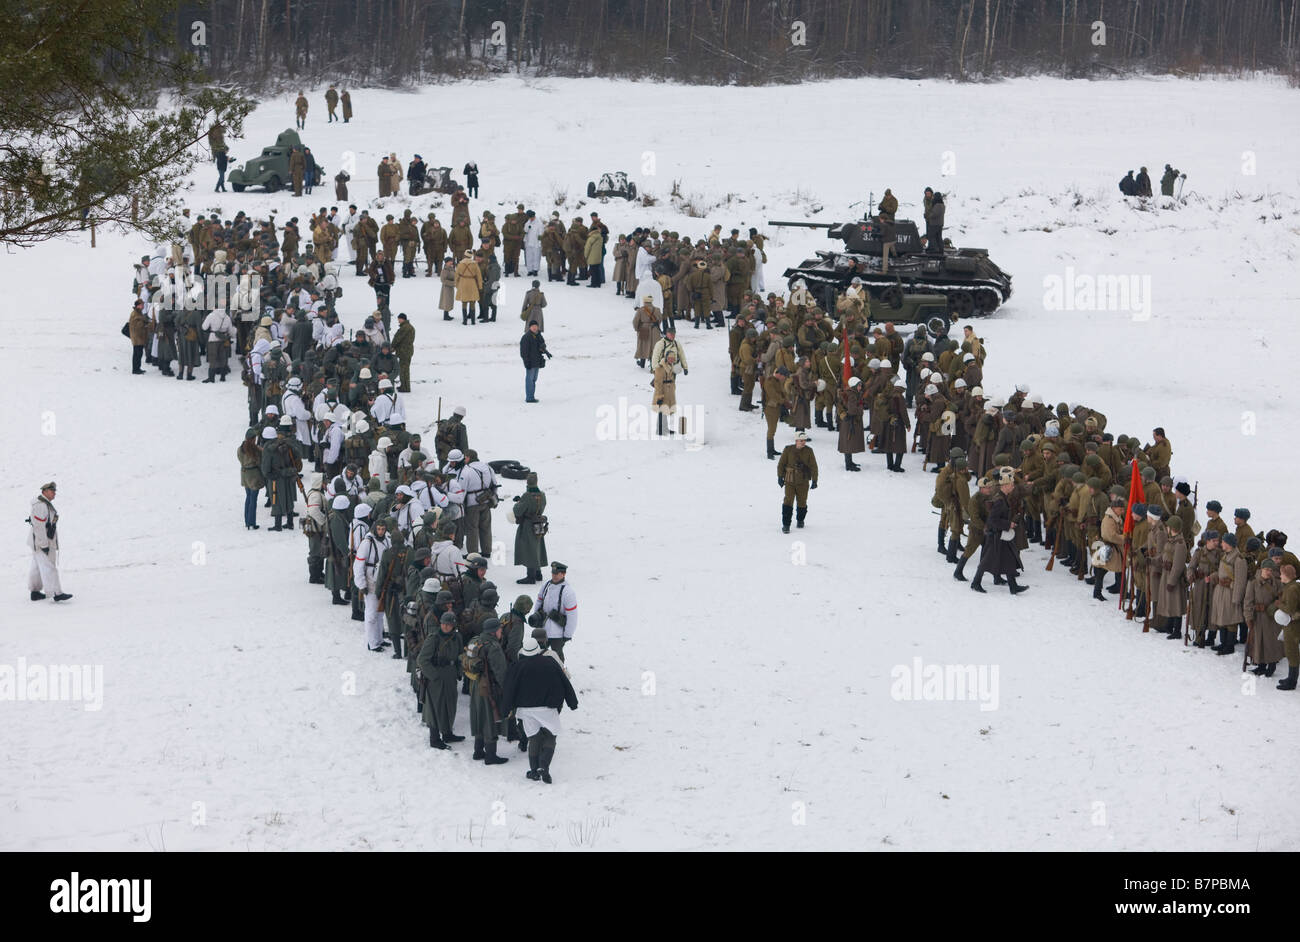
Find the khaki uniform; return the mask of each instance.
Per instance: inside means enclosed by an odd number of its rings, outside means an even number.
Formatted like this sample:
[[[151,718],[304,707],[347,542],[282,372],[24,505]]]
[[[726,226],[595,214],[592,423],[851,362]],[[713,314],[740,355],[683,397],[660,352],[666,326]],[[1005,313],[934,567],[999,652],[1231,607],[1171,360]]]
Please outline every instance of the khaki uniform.
[[[807,444],[802,449],[793,443],[783,449],[777,468],[778,480],[784,479],[784,493],[783,504],[787,506],[796,505],[800,508],[806,508],[808,492],[811,483],[816,482],[818,477],[818,466],[812,450]]]

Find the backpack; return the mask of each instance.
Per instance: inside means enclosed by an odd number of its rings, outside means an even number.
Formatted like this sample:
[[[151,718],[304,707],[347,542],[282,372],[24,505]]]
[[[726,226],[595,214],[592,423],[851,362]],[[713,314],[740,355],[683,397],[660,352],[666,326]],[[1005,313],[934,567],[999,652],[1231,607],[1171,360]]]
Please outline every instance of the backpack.
[[[241,380],[245,386],[250,387],[255,386],[255,378],[251,363],[251,352],[243,357],[243,362],[241,370]]]
[[[549,530],[549,523],[548,518],[544,515],[540,515],[532,524],[532,531],[534,536],[543,536],[547,534]]]
[[[486,669],[483,646],[478,638],[473,638],[460,654],[460,666],[462,674],[469,680],[473,682],[478,681]]]
[[[458,424],[449,419],[439,421],[438,429],[435,438],[437,444],[444,446],[442,450],[444,454],[456,446],[457,436],[456,430]]]

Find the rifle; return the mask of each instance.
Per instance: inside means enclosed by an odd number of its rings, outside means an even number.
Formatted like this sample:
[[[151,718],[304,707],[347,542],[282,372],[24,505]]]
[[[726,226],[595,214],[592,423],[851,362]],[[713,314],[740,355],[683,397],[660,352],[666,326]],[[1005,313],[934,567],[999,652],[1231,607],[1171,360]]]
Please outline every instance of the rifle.
[[[917,449],[919,438],[920,429],[919,422],[916,428],[915,428],[910,452],[915,453]]]
[[[1245,648],[1243,654],[1242,673],[1246,672],[1249,659],[1249,650],[1251,641],[1255,630],[1253,626],[1248,629],[1248,631]]]
[[[386,598],[391,581],[397,554],[395,551],[392,558],[391,556],[389,565],[379,591],[377,611],[384,612],[386,607]],[[409,549],[404,549],[401,554],[401,564],[403,568],[405,567],[406,557],[409,553]]]
[[[1190,626],[1191,596],[1190,586],[1189,584],[1188,601],[1185,609],[1183,638],[1185,647],[1189,646]]]
[[[1046,571],[1052,571],[1057,557],[1063,528],[1063,512],[1059,507],[1056,519],[1056,532]]]
[[[1150,597],[1151,591],[1150,573],[1148,572],[1147,583],[1144,592],[1144,614],[1143,619],[1144,623],[1143,628],[1143,632],[1149,632],[1150,626],[1151,609],[1153,608],[1153,602]],[[1152,566],[1149,560],[1148,565],[1148,570]]]

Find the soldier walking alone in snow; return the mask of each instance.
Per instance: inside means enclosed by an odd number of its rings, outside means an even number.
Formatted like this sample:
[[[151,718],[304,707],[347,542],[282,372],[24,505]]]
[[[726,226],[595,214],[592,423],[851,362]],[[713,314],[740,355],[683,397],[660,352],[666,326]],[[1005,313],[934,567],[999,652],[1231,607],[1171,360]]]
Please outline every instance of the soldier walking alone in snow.
[[[46,599],[46,590],[52,593],[54,601],[59,602],[72,598],[71,594],[62,591],[57,566],[58,558],[57,513],[52,502],[56,493],[56,484],[52,481],[43,485],[38,496],[33,500],[28,521],[31,527],[30,544],[32,551],[32,561],[29,573],[30,600],[37,601]]]

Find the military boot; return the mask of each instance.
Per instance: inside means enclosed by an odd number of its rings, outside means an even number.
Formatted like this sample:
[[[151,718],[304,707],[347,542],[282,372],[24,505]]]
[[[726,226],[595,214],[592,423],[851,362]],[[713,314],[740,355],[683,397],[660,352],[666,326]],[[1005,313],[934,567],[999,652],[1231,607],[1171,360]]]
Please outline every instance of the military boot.
[[[430,747],[438,749],[445,750],[450,748],[441,738],[435,726],[429,730],[429,743]]]
[[[529,770],[526,774],[526,777],[534,781],[540,780],[539,764],[540,752],[540,735],[532,738],[527,747],[529,766]]]
[[[847,453],[844,455],[845,465],[845,469],[849,471],[860,471],[860,467],[852,461],[852,455]]]
[[[958,561],[957,551],[959,542],[956,537],[950,537],[947,543],[946,557],[946,561],[955,565]]]
[[[793,513],[793,509],[792,505],[782,504],[782,532],[788,534],[790,531],[790,524]]]
[[[981,586],[984,571],[978,568],[977,569],[974,579],[970,584],[970,590],[986,594],[986,590]]]
[[[1263,676],[1268,677],[1273,677],[1277,664],[1277,662],[1271,662],[1266,664]]]
[[[835,412],[834,407],[829,407],[826,412],[826,427],[828,431],[836,431],[837,427],[835,423]]]
[[[1289,666],[1287,677],[1277,683],[1277,689],[1282,690],[1295,690],[1297,686],[1298,673],[1300,675],[1300,668],[1293,666]]]
[[[1121,583],[1121,574],[1116,572],[1113,584],[1105,589],[1109,594],[1118,594],[1121,590],[1120,581]]]
[[[774,439],[770,438],[766,440],[767,456],[768,459],[774,459],[778,458],[778,454],[774,447]]]
[[[1220,630],[1220,635],[1223,640],[1220,645],[1216,646],[1214,649],[1218,655],[1231,655],[1235,652],[1236,628],[1226,628]]]
[[[541,780],[547,784],[551,784],[552,780],[549,772],[549,768],[555,751],[556,740],[555,735],[546,730],[542,730],[539,734],[543,739],[539,747],[538,763]]]
[[[814,422],[817,427],[826,428],[825,422],[823,417],[823,413],[821,409],[817,409],[815,412]]]
[[[441,738],[448,743],[454,743],[463,742],[466,737],[454,734],[447,732],[449,733],[443,733]]]
[[[796,512],[796,528],[804,528],[805,523],[804,523],[807,512],[807,505],[799,507]]]
[[[1170,639],[1177,640],[1181,638],[1182,634],[1182,621],[1181,617],[1171,617],[1166,619],[1165,625],[1166,629],[1166,637]]]
[[[1092,580],[1093,591],[1092,596],[1095,600],[1102,601],[1107,601],[1102,593],[1104,582],[1104,570],[1094,567],[1094,573]]]
[[[337,587],[332,590],[332,604],[337,605],[347,605],[349,604],[347,600],[341,597],[340,591]]]
[[[484,742],[483,737],[479,736],[474,738],[474,750],[472,758],[475,760],[481,760],[485,758]]]
[[[1007,584],[1009,588],[1009,591],[1012,596],[1016,595],[1028,590],[1029,587],[1020,585],[1016,581],[1014,575],[1007,577]]]
[[[969,557],[963,557],[958,562],[953,574],[953,578],[958,581],[964,582],[968,581],[964,575],[964,567]]]
[[[937,534],[937,539],[938,541],[937,550],[942,556],[947,554],[945,539],[945,528],[942,524],[938,527]]]
[[[400,635],[391,635],[393,651],[392,658],[394,659],[403,659],[404,655],[402,652],[402,640]]]
[[[497,755],[497,741],[495,740],[485,745],[485,752],[484,765],[496,765],[503,764],[509,761],[509,757],[501,757]]]

